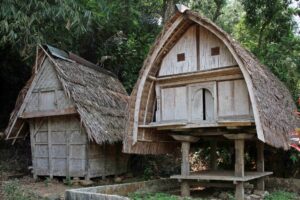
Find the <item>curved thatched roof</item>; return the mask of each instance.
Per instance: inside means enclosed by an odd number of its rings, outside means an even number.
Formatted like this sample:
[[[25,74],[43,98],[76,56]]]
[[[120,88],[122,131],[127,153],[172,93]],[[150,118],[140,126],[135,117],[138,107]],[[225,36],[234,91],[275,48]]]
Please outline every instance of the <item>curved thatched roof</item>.
[[[255,56],[245,49],[225,32],[215,24],[208,19],[199,15],[199,14],[182,7],[165,25],[161,33],[156,40],[148,55],[140,72],[140,76],[131,95],[130,102],[130,106],[129,121],[127,125],[127,134],[125,138],[124,151],[134,153],[164,153],[172,150],[167,143],[161,143],[153,137],[151,142],[139,142],[138,125],[145,116],[145,94],[151,92],[151,85],[150,81],[147,77],[156,75],[160,65],[159,64],[166,53],[170,50],[185,31],[193,24],[198,24],[205,28],[219,38],[227,47],[237,62],[241,70],[247,85],[253,109],[258,139],[274,147],[279,148],[289,149],[289,134],[300,122],[294,114],[296,107],[291,95],[285,85],[266,67],[259,62]],[[147,131],[143,130],[143,134],[148,134]]]
[[[119,80],[109,72],[82,59],[73,54],[68,58],[57,55],[54,48],[48,46],[48,51],[42,49],[43,52],[53,64],[59,79],[68,97],[69,97],[73,100],[76,109],[90,139],[98,143],[99,144],[105,142],[111,143],[121,141],[123,137],[126,120],[127,101],[128,97],[125,89]],[[18,128],[14,126],[21,124],[21,119],[18,118],[22,112],[21,108],[27,92],[36,74],[35,72],[22,91],[17,101],[16,107],[12,115],[8,128],[6,129],[7,137],[11,137],[12,132]],[[74,57],[77,62],[71,59]]]

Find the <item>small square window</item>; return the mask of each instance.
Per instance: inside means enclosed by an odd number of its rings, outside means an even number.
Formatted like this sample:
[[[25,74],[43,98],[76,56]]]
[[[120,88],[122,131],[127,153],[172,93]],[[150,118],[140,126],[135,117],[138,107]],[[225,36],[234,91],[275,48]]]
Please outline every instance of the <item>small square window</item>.
[[[211,56],[221,55],[220,54],[220,47],[215,47],[211,48]]]
[[[177,60],[178,62],[185,61],[185,53],[179,53],[181,54],[177,54]]]

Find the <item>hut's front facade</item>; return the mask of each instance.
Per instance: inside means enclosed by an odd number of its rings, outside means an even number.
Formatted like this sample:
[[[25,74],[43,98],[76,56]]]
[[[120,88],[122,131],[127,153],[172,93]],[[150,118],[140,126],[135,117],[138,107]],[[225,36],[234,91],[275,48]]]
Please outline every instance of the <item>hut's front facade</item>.
[[[34,177],[41,176],[50,176],[81,177],[90,178],[125,173],[127,168],[127,156],[121,153],[122,146],[123,132],[125,121],[125,112],[127,104],[127,97],[126,92],[121,84],[113,75],[74,55],[49,46],[38,48],[37,62],[34,68],[33,75],[19,96],[15,109],[10,120],[10,123],[6,131],[7,135],[7,139],[16,139],[24,137],[29,133],[31,144],[33,171]]]
[[[149,154],[158,154],[174,152],[174,148],[181,143],[182,161],[181,174],[171,177],[182,181],[182,195],[189,195],[189,180],[211,180],[230,181],[236,183],[236,200],[244,199],[244,182],[258,178],[258,189],[264,190],[264,184],[263,177],[272,173],[264,171],[264,142],[277,148],[289,149],[289,134],[299,122],[293,114],[295,107],[293,100],[287,89],[266,67],[261,65],[253,55],[244,49],[222,30],[210,21],[180,5],[175,15],[166,23],[162,32],[157,39],[145,62],[136,85],[131,95],[129,119],[123,150],[128,153]],[[212,138],[211,171],[190,173],[189,162],[189,157],[190,144],[204,138]],[[234,171],[226,172],[216,171],[215,153],[216,149],[216,141],[227,139],[234,141],[236,162]],[[253,140],[257,142],[257,170],[253,172],[244,172],[244,146],[245,140]]]

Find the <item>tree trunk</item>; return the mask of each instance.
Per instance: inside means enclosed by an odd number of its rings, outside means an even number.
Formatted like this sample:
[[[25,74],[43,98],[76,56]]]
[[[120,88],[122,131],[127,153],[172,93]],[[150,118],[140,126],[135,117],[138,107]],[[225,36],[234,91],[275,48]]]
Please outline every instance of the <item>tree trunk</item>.
[[[163,12],[162,14],[163,18],[162,22],[163,24],[174,14],[175,10],[175,4],[179,1],[177,0],[164,0],[163,3]]]

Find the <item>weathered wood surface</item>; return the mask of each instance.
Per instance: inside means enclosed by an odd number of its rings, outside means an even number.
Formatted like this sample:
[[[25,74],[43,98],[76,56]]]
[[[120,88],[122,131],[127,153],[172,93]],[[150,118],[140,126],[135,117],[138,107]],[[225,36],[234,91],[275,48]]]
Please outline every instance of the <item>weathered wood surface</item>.
[[[244,80],[233,80],[229,81],[222,81],[218,82],[218,114],[219,116],[225,118],[223,117],[233,118],[236,116],[249,116],[248,119],[249,117],[254,115],[252,113],[251,104],[246,85]]]
[[[191,26],[186,32],[173,47],[168,53],[165,57],[162,62],[161,67],[159,74],[159,76],[163,76],[168,75],[184,73],[189,72],[197,71],[197,65],[196,44],[197,46],[196,39],[196,26]],[[183,60],[178,60],[177,56],[181,54],[185,56]]]
[[[264,158],[264,143],[263,143],[259,141],[257,141],[257,171],[259,172],[263,172],[265,171]],[[265,190],[265,183],[264,178],[261,178],[257,180],[257,189],[263,191]]]
[[[186,32],[176,43],[173,47],[162,60],[161,67],[159,72],[159,76],[163,76],[193,72],[201,70],[207,70],[225,67],[232,66],[237,64],[235,60],[231,54],[228,49],[221,40],[204,28],[198,25],[194,25],[189,28]],[[217,49],[217,53],[213,53],[214,49]]]
[[[121,149],[120,144],[110,145],[99,145],[89,142],[86,134],[78,119],[74,116],[63,116],[59,117],[37,118],[30,121],[31,138],[34,174],[34,175],[57,176],[82,177],[90,177],[88,178],[124,173],[127,169],[127,155],[120,155]]]
[[[200,46],[200,70],[204,70],[211,69],[219,68],[236,65],[237,64],[234,58],[226,46],[220,39],[205,28],[200,26],[199,44]],[[215,47],[219,48],[219,54],[217,55],[212,55],[212,48],[217,48]]]
[[[244,139],[237,139],[234,141],[235,145],[235,176],[244,177],[245,173],[244,166],[245,168],[244,157],[244,143],[245,143]]]
[[[60,110],[67,109],[75,105],[66,95],[58,78],[52,63],[50,63],[49,59],[46,59],[41,69],[41,73],[39,77],[37,77],[37,82],[33,88],[31,93],[29,93],[30,96],[24,112],[27,113],[35,112],[50,111]]]
[[[157,140],[157,145],[153,144],[141,143],[135,144],[139,133],[152,135],[155,139],[156,130],[150,128],[146,130],[138,126],[143,125],[140,120],[146,114],[143,110],[147,101],[146,94],[149,92],[150,83],[149,75],[155,77],[159,73],[160,64],[177,43],[185,32],[192,26],[196,24],[200,26],[200,30],[195,32],[200,34],[195,40],[197,44],[197,38],[200,45],[204,35],[208,44],[204,47],[210,50],[211,58],[205,60],[197,57],[197,63],[199,63],[201,73],[201,61],[208,63],[213,63],[209,67],[214,67],[218,62],[218,66],[223,65],[223,60],[221,64],[215,58],[222,57],[223,47],[226,47],[228,53],[231,58],[224,59],[224,63],[229,63],[238,66],[243,75],[239,78],[232,78],[231,80],[244,80],[246,84],[240,87],[238,83],[228,87],[230,91],[235,95],[240,95],[245,101],[237,99],[237,103],[232,105],[232,95],[227,99],[223,100],[231,107],[234,108],[234,115],[231,115],[232,110],[226,108],[220,112],[222,117],[233,118],[236,116],[243,118],[248,114],[248,119],[254,119],[257,132],[257,138],[260,140],[276,147],[281,147],[288,149],[288,143],[285,136],[292,128],[296,123],[295,117],[291,117],[287,113],[291,113],[295,107],[288,91],[272,73],[259,63],[257,59],[235,41],[231,37],[218,27],[205,18],[191,11],[188,11],[183,14],[177,13],[165,26],[152,48],[147,59],[145,61],[135,88],[132,93],[130,118],[133,122],[129,124],[127,142],[125,142],[125,151],[128,152],[145,154],[150,153],[156,154],[168,152],[168,144],[162,145]],[[220,81],[220,79],[214,80],[215,77],[206,77],[188,79],[199,71],[177,74],[172,74],[156,77],[155,81],[162,87],[181,87],[193,83],[212,81]],[[273,113],[280,113],[284,110],[284,114],[278,116],[269,120]],[[245,91],[240,88],[245,88],[251,100],[246,100]],[[196,48],[197,55],[203,53],[200,48]],[[225,64],[223,68],[211,68],[211,71],[227,68]],[[284,105],[291,105],[288,110],[282,109]],[[245,102],[252,102],[249,108]],[[235,62],[234,64],[229,62],[232,58]],[[268,102],[272,102],[272,106],[267,106]],[[201,30],[205,32],[202,36],[201,40]],[[215,51],[216,47],[219,48],[218,52]],[[148,101],[151,105],[156,103]],[[235,85],[238,89],[232,89]],[[254,124],[248,124],[248,126],[253,126]],[[222,97],[219,94],[217,98]],[[279,137],[273,137],[274,134]],[[269,87],[261,87],[266,85]],[[218,103],[217,110],[220,105]],[[211,38],[216,40],[212,41]],[[207,32],[208,36],[205,36]]]
[[[187,93],[186,87],[178,87],[174,88],[166,88],[161,90],[161,105],[162,121],[175,120],[182,120],[187,119],[187,97],[186,93]]]
[[[25,112],[23,113],[20,117],[24,119],[34,118],[41,117],[60,116],[63,115],[70,115],[77,114],[76,108],[72,106],[72,107],[67,108],[58,110],[41,111]]]
[[[245,195],[244,192],[245,194],[244,187],[244,182],[242,182],[238,181],[236,184],[235,195],[235,199],[238,200],[244,200]]]
[[[181,171],[181,175],[184,176],[189,176],[190,172],[189,154],[190,152],[190,142],[182,142],[181,150],[182,156]],[[190,196],[190,187],[188,181],[184,180],[181,184],[181,195],[184,197]]]

